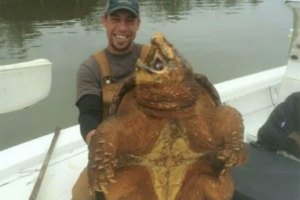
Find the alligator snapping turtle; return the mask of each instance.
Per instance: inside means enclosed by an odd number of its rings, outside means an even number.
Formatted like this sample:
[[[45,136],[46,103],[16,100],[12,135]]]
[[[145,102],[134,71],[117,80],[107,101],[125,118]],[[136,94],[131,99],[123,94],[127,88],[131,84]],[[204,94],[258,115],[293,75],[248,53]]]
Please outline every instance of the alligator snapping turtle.
[[[162,34],[155,34],[152,39],[149,53],[144,61],[138,60],[135,78],[127,82],[115,97],[111,110],[114,114],[100,124],[89,146],[89,157],[88,172],[91,189],[95,191],[103,191],[107,200],[228,200],[232,198],[233,190],[233,183],[230,172],[230,168],[245,162],[245,155],[243,143],[243,125],[240,113],[232,107],[222,105],[218,95],[212,84],[202,75],[194,74],[190,65],[182,58],[174,47],[166,40]]]

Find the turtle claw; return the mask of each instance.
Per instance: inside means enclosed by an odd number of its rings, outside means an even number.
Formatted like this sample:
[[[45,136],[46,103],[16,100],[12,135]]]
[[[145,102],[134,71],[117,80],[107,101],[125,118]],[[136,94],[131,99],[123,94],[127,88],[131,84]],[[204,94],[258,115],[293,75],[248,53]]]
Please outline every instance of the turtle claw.
[[[101,191],[106,194],[108,193],[108,191],[106,187],[107,186],[101,185],[100,187],[100,191]]]
[[[225,161],[226,159],[226,157],[221,155],[217,157],[219,160]]]
[[[111,183],[116,183],[116,180],[112,178],[111,178],[107,180]]]
[[[234,163],[227,163],[226,162],[225,167],[229,168],[234,166]]]
[[[224,175],[226,171],[226,168],[225,168],[223,169],[222,169],[221,173],[220,171],[220,176]]]

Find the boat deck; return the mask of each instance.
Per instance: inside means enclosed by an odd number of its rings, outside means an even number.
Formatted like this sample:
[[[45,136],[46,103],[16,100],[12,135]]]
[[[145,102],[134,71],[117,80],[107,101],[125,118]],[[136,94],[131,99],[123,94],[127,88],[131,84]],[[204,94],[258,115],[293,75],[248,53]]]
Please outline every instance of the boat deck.
[[[247,163],[244,165],[233,169],[233,175],[235,182],[235,188],[238,192],[251,199],[256,200],[300,200],[300,162],[272,152],[262,149],[260,149],[251,145],[247,145],[247,150],[249,159]],[[249,200],[244,198],[234,199],[235,200]]]
[[[85,144],[79,136],[78,126],[76,126],[64,130],[61,134],[61,140],[59,140],[54,151],[50,161],[43,181],[38,194],[37,200],[70,199],[71,199],[71,193],[72,187],[80,173],[87,163],[87,156],[88,152]],[[1,199],[10,200],[21,200],[28,199],[30,195],[36,180],[44,158],[50,143],[52,134],[44,136],[43,140],[39,140],[39,144],[34,144],[36,143],[31,141],[32,149],[41,149],[41,146],[44,146],[44,152],[37,152],[37,157],[33,160],[28,160],[23,157],[24,161],[20,164],[16,163],[14,166],[9,159],[0,157],[0,161],[6,161],[7,166],[13,166],[7,169],[1,169],[7,173],[5,174],[1,174],[0,185],[0,193]],[[74,141],[72,146],[67,145],[63,142],[65,137],[69,137],[73,135],[77,135],[72,139],[77,140],[79,144],[75,144]],[[21,144],[18,148],[26,148],[26,144]],[[14,158],[10,158],[18,160],[21,156],[17,156]],[[5,168],[5,163],[1,164],[1,168]],[[25,164],[35,166],[28,168]],[[15,153],[7,152],[8,154],[12,155]],[[75,149],[72,147],[78,147]]]

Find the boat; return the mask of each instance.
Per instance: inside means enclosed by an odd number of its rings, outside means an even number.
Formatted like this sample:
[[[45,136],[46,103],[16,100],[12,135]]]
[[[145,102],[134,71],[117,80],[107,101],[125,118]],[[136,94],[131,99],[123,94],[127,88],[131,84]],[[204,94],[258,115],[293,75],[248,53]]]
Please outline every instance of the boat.
[[[248,152],[249,159],[248,163],[240,167],[236,167],[233,171],[236,191],[234,200],[266,200],[270,199],[275,200],[300,200],[300,163],[297,159],[255,148],[249,144],[257,139],[257,131],[266,120],[274,108],[290,94],[295,91],[300,91],[300,51],[298,48],[300,40],[300,0],[287,0],[286,3],[294,13],[294,25],[291,40],[290,54],[286,65],[215,84],[215,86],[221,97],[222,102],[238,109],[243,116],[245,128],[245,135],[244,139]],[[45,156],[49,155],[49,150],[53,143],[53,138],[59,131],[59,136],[51,154],[51,159],[48,159],[46,171],[35,198],[41,200],[66,199],[71,199],[71,193],[72,187],[80,173],[87,163],[88,150],[86,145],[80,136],[78,124],[62,130],[57,130],[46,135],[12,147],[4,150],[0,152],[0,193],[1,199],[10,200],[18,200],[31,199],[32,192],[39,178],[45,162]]]
[[[40,101],[49,95],[51,87],[52,71],[52,63],[46,59],[38,59],[30,61],[21,63],[6,65],[2,65],[0,68],[0,114],[14,111],[26,108]],[[20,91],[22,91],[22,98],[20,98]]]

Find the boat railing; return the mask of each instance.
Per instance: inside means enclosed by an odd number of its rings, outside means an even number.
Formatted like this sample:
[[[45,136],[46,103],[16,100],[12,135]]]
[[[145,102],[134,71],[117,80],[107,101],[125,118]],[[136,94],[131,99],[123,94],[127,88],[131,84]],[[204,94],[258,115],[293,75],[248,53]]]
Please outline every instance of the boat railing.
[[[281,84],[286,72],[287,66],[283,66],[268,70],[267,70],[242,77],[223,82],[215,85],[216,89],[218,90],[221,97],[222,102],[231,106],[235,107],[243,116],[245,128],[245,137],[244,139],[246,142],[255,141],[257,136],[257,132],[259,128],[265,121],[268,117],[271,112],[277,104],[281,102],[280,93],[280,88]]]

